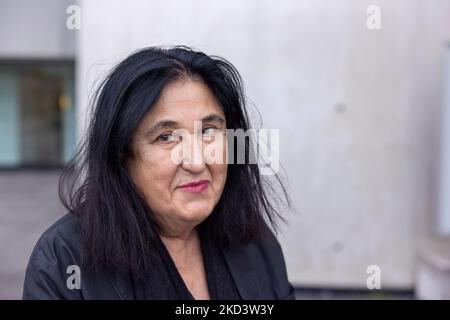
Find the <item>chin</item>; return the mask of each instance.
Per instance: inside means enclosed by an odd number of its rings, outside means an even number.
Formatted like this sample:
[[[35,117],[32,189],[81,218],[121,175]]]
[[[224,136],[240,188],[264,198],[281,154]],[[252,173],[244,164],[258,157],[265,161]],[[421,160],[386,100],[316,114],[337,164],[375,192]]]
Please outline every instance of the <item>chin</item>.
[[[194,204],[192,205],[188,205],[183,207],[182,212],[180,212],[180,218],[185,221],[188,222],[195,222],[200,223],[204,220],[212,213],[213,209],[210,205],[206,205]]]

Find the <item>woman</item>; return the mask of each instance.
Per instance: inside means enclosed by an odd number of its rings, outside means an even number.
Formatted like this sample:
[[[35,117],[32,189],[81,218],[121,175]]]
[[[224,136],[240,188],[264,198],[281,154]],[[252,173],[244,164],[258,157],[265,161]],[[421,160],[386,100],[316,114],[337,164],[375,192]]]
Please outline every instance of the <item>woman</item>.
[[[60,196],[69,213],[47,230],[36,244],[27,268],[23,295],[26,299],[293,299],[293,290],[288,281],[281,248],[265,221],[275,227],[278,216],[268,198],[257,165],[252,163],[236,164],[234,160],[240,145],[230,144],[229,129],[249,129],[241,79],[234,67],[223,59],[209,56],[185,47],[167,48],[147,48],[131,55],[116,67],[101,85],[95,100],[95,106],[87,137],[76,157],[69,163],[60,180]],[[247,160],[250,148],[244,148]],[[287,196],[281,183],[283,196]]]

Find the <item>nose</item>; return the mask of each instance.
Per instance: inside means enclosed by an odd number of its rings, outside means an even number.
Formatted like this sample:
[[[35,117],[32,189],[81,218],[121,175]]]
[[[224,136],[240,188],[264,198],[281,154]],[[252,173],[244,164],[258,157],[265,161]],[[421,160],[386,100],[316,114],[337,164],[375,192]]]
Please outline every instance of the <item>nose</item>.
[[[206,163],[204,158],[202,140],[193,135],[189,135],[189,139],[184,139],[182,143],[184,143],[183,150],[183,155],[181,163],[181,167],[185,170],[190,172],[196,174],[200,173],[204,171],[206,167]]]

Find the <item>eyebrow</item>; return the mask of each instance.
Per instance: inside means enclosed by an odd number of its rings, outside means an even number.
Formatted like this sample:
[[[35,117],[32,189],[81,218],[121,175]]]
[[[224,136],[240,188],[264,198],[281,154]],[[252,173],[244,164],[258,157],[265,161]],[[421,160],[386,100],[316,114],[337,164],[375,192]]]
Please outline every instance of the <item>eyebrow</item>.
[[[144,135],[146,136],[150,136],[154,134],[157,131],[161,130],[161,129],[178,127],[179,123],[175,121],[171,120],[163,120],[158,122],[147,130],[145,131]],[[210,114],[201,119],[202,122],[217,122],[221,123],[221,124],[226,122],[224,118],[221,116],[217,114]]]
[[[217,121],[215,122],[225,123],[225,119],[221,116],[216,114],[211,114],[201,119],[202,122],[212,122]]]
[[[176,121],[168,120],[164,120],[157,123],[153,126],[144,132],[144,136],[148,137],[152,136],[155,132],[161,130],[161,129],[170,128],[176,127],[178,124]]]

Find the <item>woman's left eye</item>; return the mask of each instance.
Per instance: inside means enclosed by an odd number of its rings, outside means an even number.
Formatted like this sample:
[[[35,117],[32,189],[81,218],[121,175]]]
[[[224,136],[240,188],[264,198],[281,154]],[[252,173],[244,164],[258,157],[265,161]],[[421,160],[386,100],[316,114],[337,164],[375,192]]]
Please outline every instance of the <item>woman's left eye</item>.
[[[207,127],[202,129],[202,135],[207,136],[213,136],[215,134],[216,130],[216,128],[212,127]]]
[[[215,127],[207,127],[202,129],[202,139],[206,142],[211,142],[215,140],[216,139],[220,129],[219,129]]]

